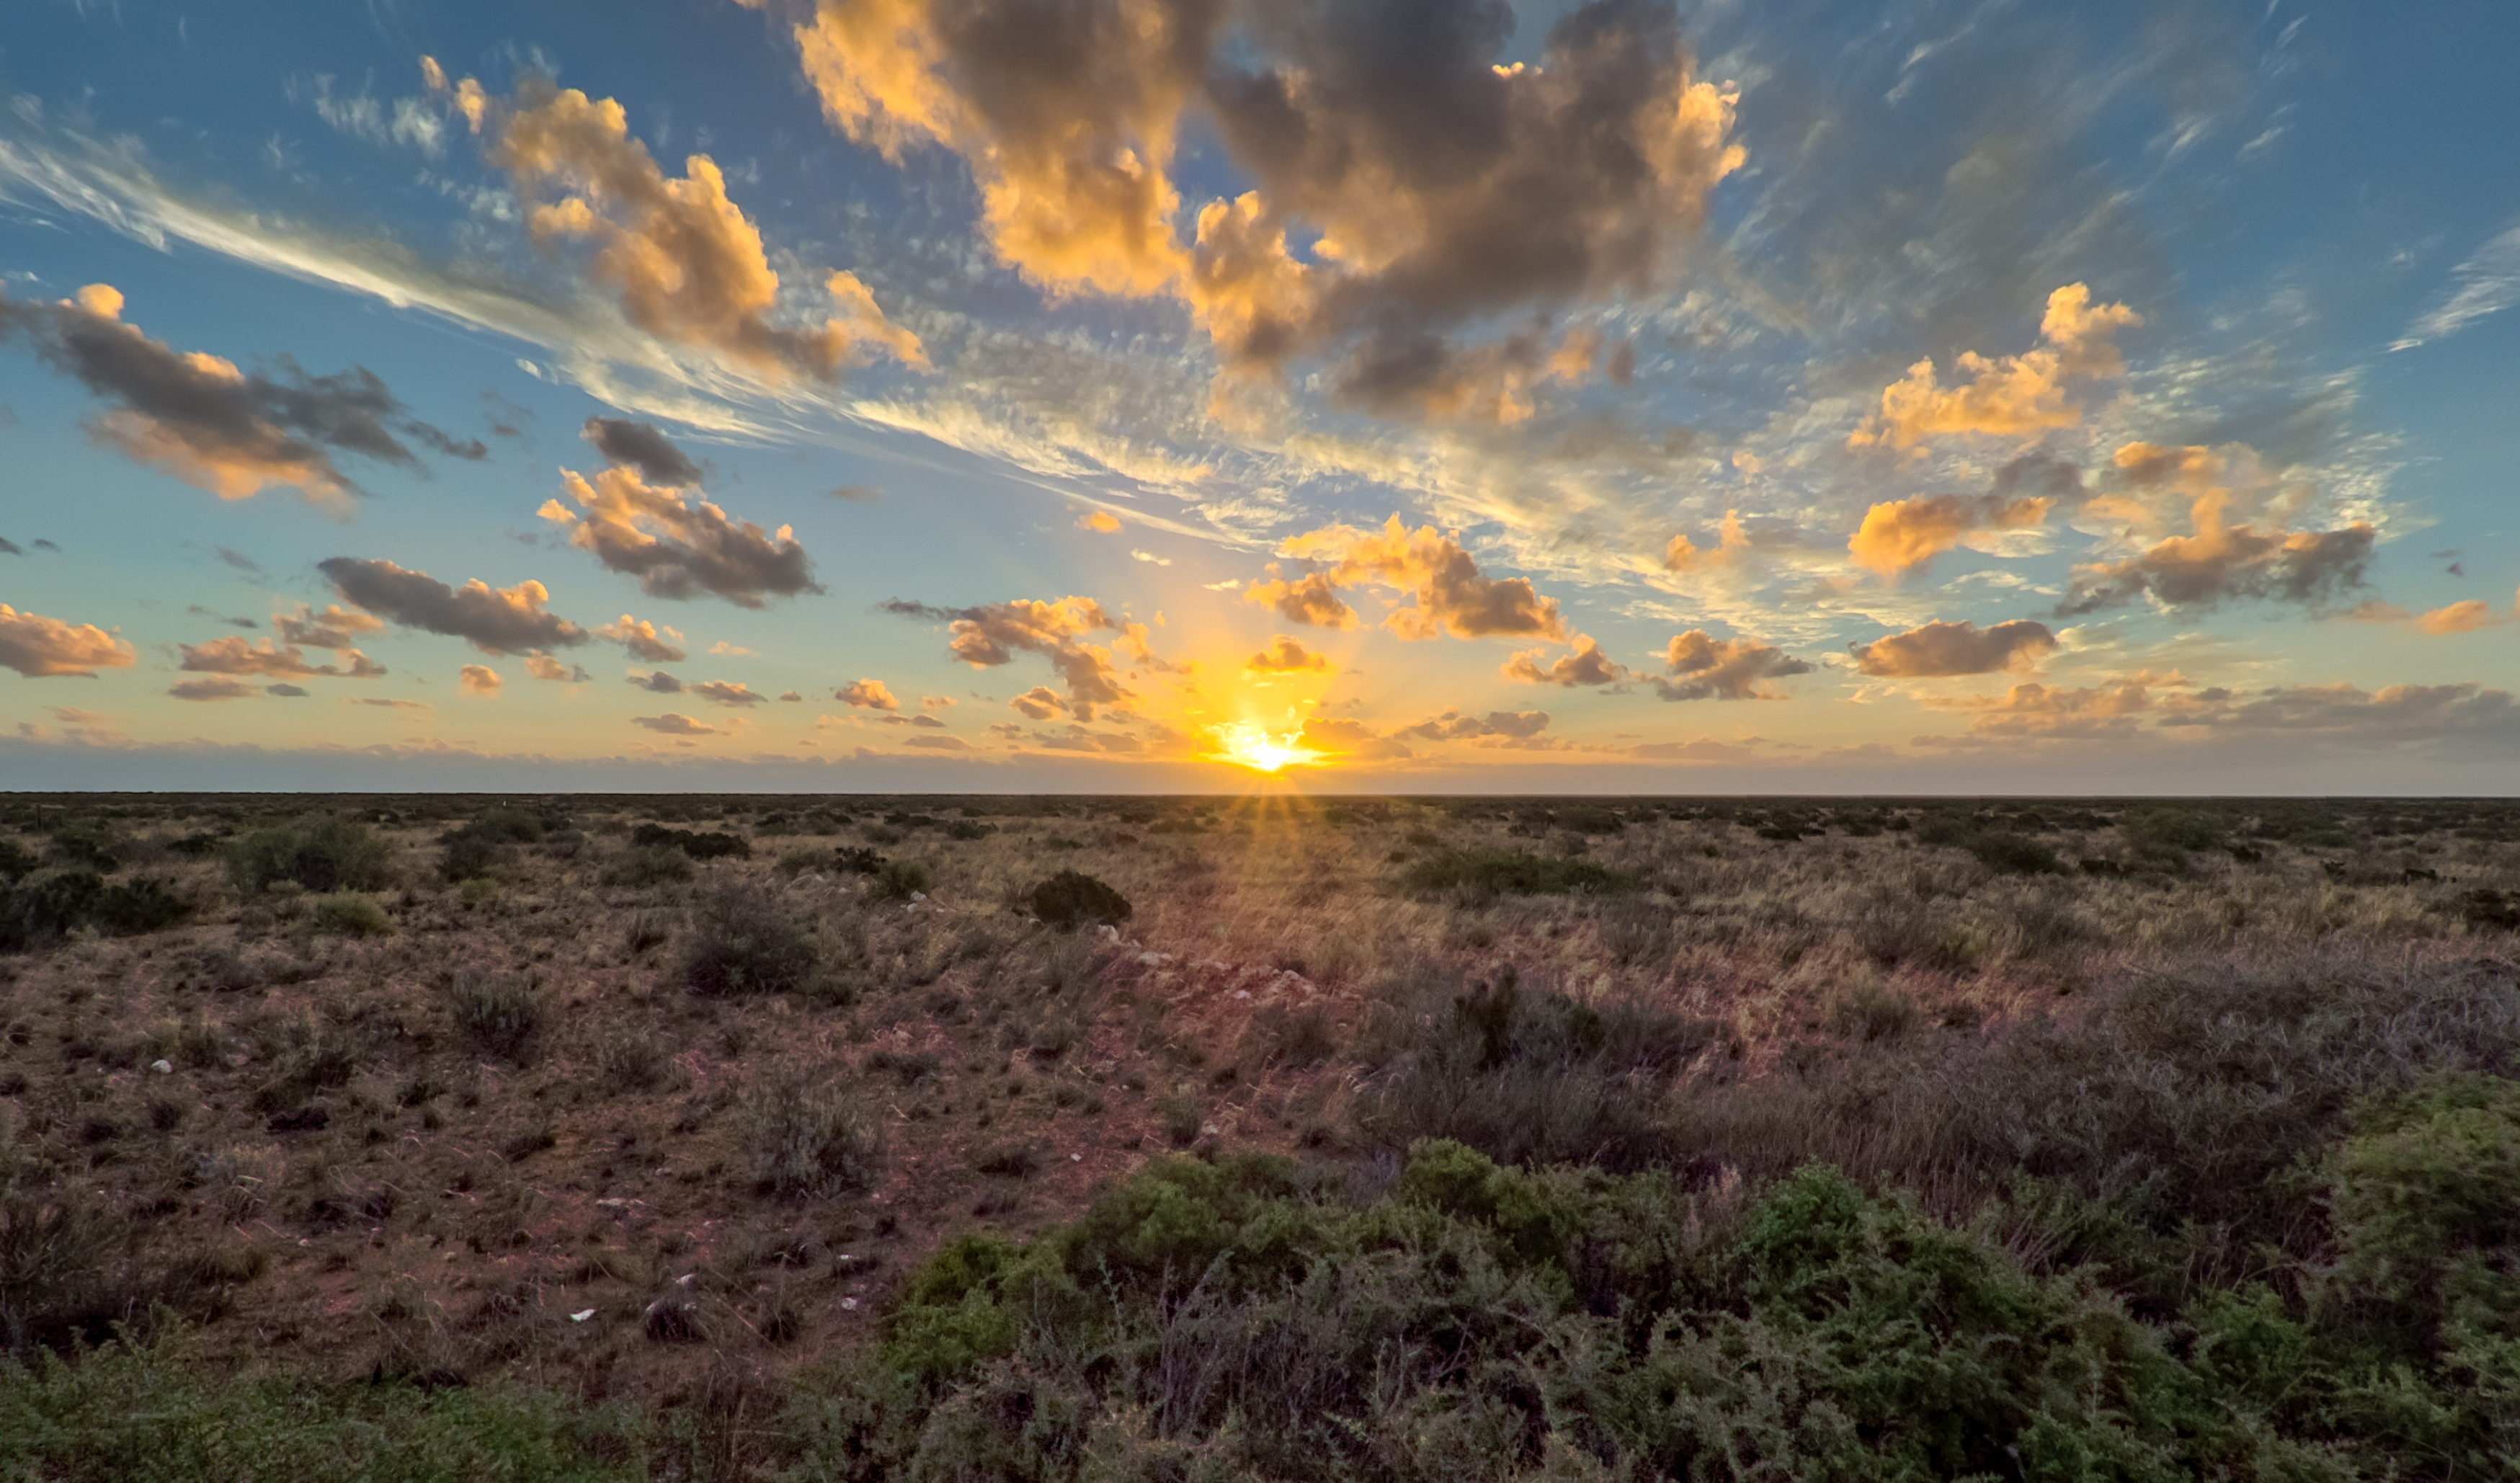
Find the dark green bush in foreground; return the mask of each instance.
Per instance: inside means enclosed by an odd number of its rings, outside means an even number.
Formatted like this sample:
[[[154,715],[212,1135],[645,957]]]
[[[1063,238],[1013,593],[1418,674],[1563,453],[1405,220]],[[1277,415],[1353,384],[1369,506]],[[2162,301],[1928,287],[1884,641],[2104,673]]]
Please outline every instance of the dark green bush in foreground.
[[[1448,851],[1416,863],[1407,874],[1408,884],[1422,891],[1463,887],[1486,894],[1612,894],[1638,891],[1642,883],[1634,876],[1610,870],[1589,860],[1547,857],[1512,851]]]
[[[1024,899],[1034,915],[1045,923],[1065,932],[1090,922],[1111,924],[1130,919],[1133,911],[1131,903],[1116,889],[1097,877],[1072,870],[1064,870],[1031,888]]]
[[[382,890],[393,884],[393,848],[355,820],[327,816],[251,831],[229,845],[229,869],[239,887],[250,893],[265,890],[281,880],[290,880],[314,893]]]

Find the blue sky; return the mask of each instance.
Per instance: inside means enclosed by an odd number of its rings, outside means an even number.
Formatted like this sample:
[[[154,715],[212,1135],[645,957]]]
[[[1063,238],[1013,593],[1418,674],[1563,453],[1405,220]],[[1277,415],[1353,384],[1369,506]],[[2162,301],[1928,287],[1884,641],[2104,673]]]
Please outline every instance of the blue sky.
[[[2520,41],[2508,7],[1575,4],[1186,0],[691,0],[607,7],[399,1],[242,7],[27,0],[0,33],[0,762],[14,786],[1174,789],[1241,786],[1256,746],[1315,787],[1375,790],[2507,792],[2520,783],[2513,456],[2520,453],[2520,102],[2498,74]]]

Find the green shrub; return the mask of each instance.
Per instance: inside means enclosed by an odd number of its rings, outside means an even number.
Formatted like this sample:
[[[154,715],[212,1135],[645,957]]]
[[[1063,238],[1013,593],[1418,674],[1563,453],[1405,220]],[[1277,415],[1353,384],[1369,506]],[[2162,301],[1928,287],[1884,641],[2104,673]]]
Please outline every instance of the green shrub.
[[[929,873],[922,865],[908,861],[890,861],[880,866],[874,874],[872,888],[877,899],[891,901],[907,901],[927,892],[931,884]]]
[[[1962,841],[1962,846],[1989,870],[2005,874],[2060,874],[2065,868],[2053,848],[2029,836],[2009,831],[1989,829],[1971,831]]]
[[[1116,889],[1097,877],[1074,870],[1064,870],[1033,886],[1023,898],[1034,916],[1045,923],[1064,932],[1089,923],[1115,924],[1132,917],[1133,905]]]
[[[883,1146],[881,1119],[848,1090],[826,1083],[783,1081],[753,1101],[745,1116],[745,1138],[752,1157],[757,1186],[764,1191],[790,1198],[828,1198],[868,1188],[879,1170]]]
[[[641,849],[662,848],[676,850],[695,860],[749,857],[751,845],[742,837],[721,831],[699,832],[670,829],[656,824],[642,824],[632,831],[631,843]]]
[[[119,867],[117,853],[120,843],[111,822],[100,819],[89,818],[68,821],[55,829],[50,835],[50,856],[53,863],[66,869],[111,875]]]
[[[662,1047],[644,1034],[630,1033],[605,1039],[596,1050],[597,1080],[606,1092],[615,1095],[654,1091],[666,1083],[670,1063]]]
[[[186,921],[194,914],[195,906],[177,894],[169,882],[159,877],[144,877],[106,888],[97,899],[94,915],[98,926],[111,933],[134,935],[161,930]]]
[[[33,944],[60,937],[92,921],[107,891],[103,877],[90,872],[43,873],[23,879],[0,894],[0,951],[18,951]]]
[[[693,927],[682,966],[683,981],[692,993],[712,997],[797,992],[805,987],[819,960],[816,947],[784,899],[749,885],[730,882],[704,895],[695,907]]]
[[[393,923],[382,905],[372,897],[355,893],[339,893],[319,898],[312,909],[312,925],[318,933],[361,937],[382,937],[394,933]]]
[[[635,849],[624,855],[604,873],[602,879],[605,885],[645,888],[666,883],[687,882],[696,878],[697,869],[691,857],[682,851],[668,846],[649,846]]]
[[[1486,894],[1618,894],[1641,890],[1643,883],[1634,876],[1610,870],[1589,860],[1544,857],[1517,851],[1450,851],[1420,861],[1410,869],[1406,877],[1412,887],[1422,890],[1464,888]]]
[[[1826,1018],[1833,1029],[1867,1042],[1898,1039],[1913,1028],[1920,1014],[1913,1001],[1897,991],[1875,983],[1860,982],[1842,985],[1829,996],[1825,1006]]]
[[[229,871],[242,890],[258,893],[285,879],[315,893],[383,890],[393,884],[392,847],[356,821],[336,816],[327,816],[256,831],[240,837],[229,846]]]
[[[456,971],[444,983],[441,992],[460,1037],[475,1052],[520,1062],[528,1058],[543,1029],[546,1013],[542,998],[532,983],[520,976],[469,968]]]
[[[0,839],[0,884],[13,885],[39,868],[41,861],[39,856],[15,839]]]

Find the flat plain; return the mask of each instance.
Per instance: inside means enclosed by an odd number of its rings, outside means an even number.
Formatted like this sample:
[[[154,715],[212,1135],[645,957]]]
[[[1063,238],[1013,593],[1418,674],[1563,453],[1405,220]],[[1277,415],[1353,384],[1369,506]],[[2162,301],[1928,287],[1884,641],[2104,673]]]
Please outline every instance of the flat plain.
[[[1311,798],[1274,792],[1221,798],[15,796],[0,804],[0,1467],[13,1477],[274,1476],[338,1455],[354,1476],[1131,1478],[2005,1476],[2509,1477],[2520,1437],[2520,805],[2491,800],[2145,800]]]

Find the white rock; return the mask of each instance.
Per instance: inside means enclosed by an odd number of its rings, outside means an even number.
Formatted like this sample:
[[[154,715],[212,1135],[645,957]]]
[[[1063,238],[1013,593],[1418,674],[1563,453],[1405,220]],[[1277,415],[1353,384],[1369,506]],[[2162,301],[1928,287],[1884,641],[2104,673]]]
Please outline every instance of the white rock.
[[[161,1058],[151,1063],[151,1071],[159,1074],[171,1074],[174,1068],[170,1060]]]
[[[911,901],[914,903],[923,902],[928,898],[924,892],[914,891],[911,896]]]
[[[594,1307],[573,1313],[569,1316],[571,1321],[575,1323],[585,1323],[594,1317],[597,1311]]]

